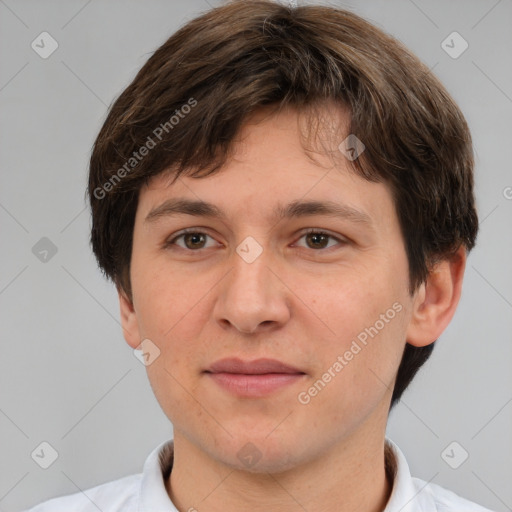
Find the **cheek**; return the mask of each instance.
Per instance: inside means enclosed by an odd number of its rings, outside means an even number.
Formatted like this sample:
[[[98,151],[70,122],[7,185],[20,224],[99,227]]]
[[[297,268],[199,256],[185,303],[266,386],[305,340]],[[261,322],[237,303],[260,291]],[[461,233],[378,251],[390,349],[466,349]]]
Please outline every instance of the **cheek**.
[[[398,299],[400,294],[393,283],[383,281],[384,268],[380,274],[373,269],[364,267],[348,272],[340,272],[319,280],[303,279],[300,283],[300,289],[311,292],[301,294],[301,299],[316,315],[328,328],[334,339],[347,340],[352,338],[379,319],[379,315],[387,310]]]
[[[137,317],[141,337],[151,340],[158,348],[159,354],[153,363],[145,367],[155,395],[166,411],[177,409],[186,397],[181,392],[182,386],[193,394],[197,382],[196,378],[207,360],[206,353],[208,342],[201,334],[205,319],[199,317],[204,314],[201,299],[206,291],[195,283],[193,287],[191,277],[169,273],[169,269],[160,269],[156,266],[147,265],[151,269],[134,273],[133,287]]]
[[[379,410],[383,415],[387,414],[388,406],[397,369],[399,365],[404,344],[403,341],[404,333],[402,316],[403,310],[392,317],[395,310],[389,309],[388,324],[378,317],[346,317],[347,327],[343,332],[343,318],[339,317],[338,328],[339,336],[331,340],[324,348],[317,370],[302,391],[299,401],[314,416],[325,432],[330,432],[336,436],[341,424],[346,433],[358,428],[374,411]],[[379,313],[386,314],[385,308]]]
[[[370,268],[321,288],[323,293],[310,296],[315,309],[327,323],[331,332],[323,341],[320,351],[320,360],[315,372],[315,377],[328,383],[331,393],[326,393],[323,399],[341,402],[345,406],[350,402],[371,404],[374,399],[380,398],[392,384],[400,361],[405,342],[409,298],[405,281],[399,284],[393,275],[403,275],[403,269],[395,274],[389,269],[379,266],[379,273]]]
[[[175,332],[188,328],[192,328],[196,324],[189,319],[193,317],[195,307],[201,299],[205,292],[204,288],[189,275],[185,274],[182,270],[177,271],[160,258],[152,258],[148,256],[142,255],[132,261],[132,286],[139,325],[141,329],[141,334],[149,338],[153,337],[164,340]]]

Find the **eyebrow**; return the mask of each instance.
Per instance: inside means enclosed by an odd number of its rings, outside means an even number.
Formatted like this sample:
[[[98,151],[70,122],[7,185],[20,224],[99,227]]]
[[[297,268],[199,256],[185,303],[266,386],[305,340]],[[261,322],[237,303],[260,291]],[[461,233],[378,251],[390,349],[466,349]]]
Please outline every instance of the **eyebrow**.
[[[374,223],[368,214],[347,205],[340,204],[332,201],[305,201],[295,200],[284,206],[279,204],[274,210],[273,215],[276,220],[295,218],[317,215],[331,216],[370,226]],[[185,215],[207,217],[226,221],[227,217],[225,213],[215,205],[201,200],[192,200],[184,198],[173,198],[165,201],[161,204],[150,211],[146,217],[144,222],[152,222],[164,217],[179,215]]]

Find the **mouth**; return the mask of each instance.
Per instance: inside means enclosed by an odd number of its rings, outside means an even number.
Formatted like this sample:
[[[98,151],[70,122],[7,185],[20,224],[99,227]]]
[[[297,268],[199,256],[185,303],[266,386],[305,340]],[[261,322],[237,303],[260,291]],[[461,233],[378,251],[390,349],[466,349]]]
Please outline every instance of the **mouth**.
[[[211,379],[222,389],[238,397],[253,398],[263,397],[302,380],[306,373],[294,367],[273,359],[259,359],[251,361],[244,361],[234,358],[220,360],[214,363],[204,372],[207,377]]]

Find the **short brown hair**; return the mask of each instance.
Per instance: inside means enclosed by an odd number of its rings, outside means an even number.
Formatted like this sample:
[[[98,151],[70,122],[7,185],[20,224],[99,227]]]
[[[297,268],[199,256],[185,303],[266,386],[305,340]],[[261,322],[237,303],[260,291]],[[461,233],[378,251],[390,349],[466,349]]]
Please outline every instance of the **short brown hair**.
[[[301,112],[329,100],[347,108],[350,114],[349,133],[356,135],[367,148],[353,163],[354,171],[366,179],[390,185],[407,252],[411,293],[427,278],[430,266],[437,260],[447,258],[462,246],[471,251],[475,243],[478,225],[473,192],[473,153],[470,134],[464,117],[443,86],[421,62],[393,38],[351,12],[326,6],[287,7],[267,0],[235,1],[211,10],[187,23],[156,50],[112,107],[94,145],[91,158],[88,190],[92,211],[91,245],[102,270],[131,298],[130,267],[134,222],[140,188],[152,177],[172,170],[175,180],[183,173],[199,178],[217,172],[229,156],[235,137],[250,114],[263,106],[292,107]],[[393,406],[432,351],[433,344],[418,349],[406,343],[392,398]]]

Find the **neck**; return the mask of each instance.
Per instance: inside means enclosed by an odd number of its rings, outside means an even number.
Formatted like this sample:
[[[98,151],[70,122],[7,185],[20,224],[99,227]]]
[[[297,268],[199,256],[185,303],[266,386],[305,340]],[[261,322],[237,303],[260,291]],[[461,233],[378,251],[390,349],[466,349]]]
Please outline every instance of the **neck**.
[[[374,435],[360,439],[360,432],[332,446],[330,450],[304,465],[280,473],[253,473],[229,467],[210,457],[175,429],[174,440],[174,460],[172,472],[166,483],[168,493],[172,501],[180,511],[207,510],[211,512],[228,512],[242,510],[260,511],[277,510],[281,512],[295,512],[299,510],[330,512],[383,512],[391,493],[392,481],[386,472],[384,434],[378,437]]]

